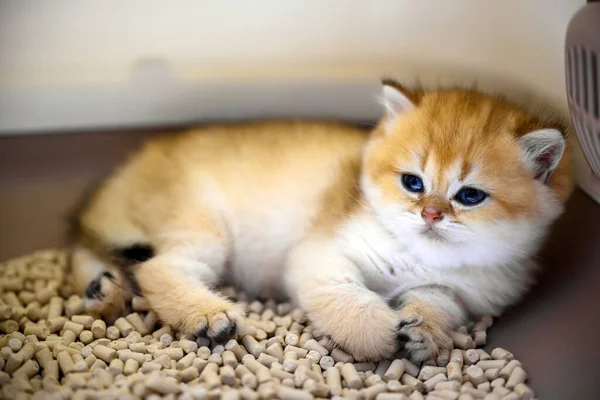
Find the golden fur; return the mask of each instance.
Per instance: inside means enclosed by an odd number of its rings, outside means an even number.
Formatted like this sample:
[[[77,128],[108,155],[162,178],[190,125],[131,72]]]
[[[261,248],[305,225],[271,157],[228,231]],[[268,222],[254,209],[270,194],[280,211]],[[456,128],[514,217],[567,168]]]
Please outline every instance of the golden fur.
[[[244,313],[211,287],[227,278],[255,295],[274,296],[284,292],[308,312],[318,331],[360,359],[380,359],[396,351],[396,334],[403,333],[409,340],[406,346],[416,360],[433,356],[451,329],[470,313],[497,313],[518,299],[528,286],[532,268],[529,261],[572,190],[568,150],[554,171],[544,170],[547,156],[519,138],[533,131],[561,128],[542,120],[503,100],[476,92],[455,89],[429,92],[404,90],[395,83],[387,82],[388,97],[383,100],[389,113],[372,133],[342,124],[311,122],[267,122],[205,127],[151,141],[103,184],[80,218],[81,236],[73,255],[76,285],[82,294],[93,279],[101,279],[99,293],[86,299],[89,309],[112,319],[120,314],[136,283],[163,321],[189,334],[207,334],[211,339],[222,340],[234,332]],[[448,195],[462,181],[475,183],[489,194],[489,200],[474,208],[458,206]],[[140,244],[152,246],[154,257],[132,266],[123,266],[115,255],[121,249]],[[420,212],[427,207],[439,211],[448,225],[432,238],[422,236]],[[431,189],[419,195],[407,192],[398,181],[402,173],[419,171]],[[562,155],[561,139],[553,136],[550,161]],[[527,230],[531,238],[514,245],[510,231]],[[543,182],[533,176],[538,166],[549,179]],[[402,304],[397,310],[389,305],[390,294]],[[471,257],[460,258],[472,248]]]

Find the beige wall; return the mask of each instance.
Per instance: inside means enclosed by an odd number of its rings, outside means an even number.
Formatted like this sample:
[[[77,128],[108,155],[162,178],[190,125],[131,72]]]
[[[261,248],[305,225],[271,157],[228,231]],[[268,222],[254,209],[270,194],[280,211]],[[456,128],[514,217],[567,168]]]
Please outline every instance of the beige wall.
[[[445,82],[475,85],[522,99],[533,92],[537,100],[566,113],[563,55],[564,37],[568,21],[585,0],[326,0],[265,0],[243,1],[175,0],[170,2],[147,0],[118,1],[64,0],[3,2],[0,6],[0,133],[73,128],[175,123],[211,119],[235,119],[265,116],[319,116],[371,120],[380,115],[376,100],[379,76],[390,75],[408,81],[418,80],[427,85]],[[581,163],[582,176],[587,173]]]

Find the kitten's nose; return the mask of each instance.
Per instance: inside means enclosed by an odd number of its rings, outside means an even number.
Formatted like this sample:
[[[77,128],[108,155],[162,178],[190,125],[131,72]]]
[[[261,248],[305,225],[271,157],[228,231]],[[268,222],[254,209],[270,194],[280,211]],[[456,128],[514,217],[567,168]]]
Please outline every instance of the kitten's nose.
[[[423,219],[428,225],[432,225],[437,222],[442,220],[443,219],[443,215],[436,209],[432,207],[425,207],[422,211],[421,215]]]

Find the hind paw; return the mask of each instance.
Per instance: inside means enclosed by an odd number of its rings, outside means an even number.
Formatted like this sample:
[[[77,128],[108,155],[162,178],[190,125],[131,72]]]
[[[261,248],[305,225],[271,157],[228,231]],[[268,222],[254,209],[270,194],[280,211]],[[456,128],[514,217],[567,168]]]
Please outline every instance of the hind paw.
[[[84,304],[87,312],[97,317],[101,317],[110,321],[114,320],[124,313],[128,299],[126,292],[124,291],[120,277],[108,271],[104,271],[95,278],[88,286],[83,295]]]

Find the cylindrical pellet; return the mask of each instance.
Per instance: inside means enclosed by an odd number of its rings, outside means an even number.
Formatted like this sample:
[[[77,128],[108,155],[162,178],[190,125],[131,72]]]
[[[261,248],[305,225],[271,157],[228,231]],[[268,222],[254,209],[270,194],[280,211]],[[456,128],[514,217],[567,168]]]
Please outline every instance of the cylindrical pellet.
[[[486,360],[491,360],[492,358],[485,350],[481,349],[476,349],[477,352],[479,356],[479,360],[481,361]]]
[[[493,349],[491,353],[491,357],[496,360],[503,360],[510,361],[514,359],[514,355],[510,352],[502,348],[497,348]]]
[[[106,324],[104,321],[99,319],[94,321],[91,326],[91,331],[93,335],[94,339],[97,339],[106,337],[106,328],[107,330]]]
[[[71,357],[73,361],[74,365],[74,371],[77,372],[84,372],[88,370],[89,369],[88,365],[85,361],[81,354],[72,354]]]
[[[404,372],[413,377],[417,377],[419,373],[420,369],[414,364],[412,362],[405,358],[403,358],[402,361],[404,365]]]
[[[20,376],[25,377],[28,379],[32,378],[33,376],[37,374],[39,370],[39,366],[38,363],[32,360],[28,360],[19,368],[13,373],[13,378],[16,378]]]
[[[250,354],[254,356],[256,358],[264,351],[262,347],[257,341],[255,338],[249,335],[245,335],[247,336],[242,337],[242,344]]]
[[[348,388],[357,389],[362,387],[362,381],[357,372],[353,364],[351,363],[345,363],[342,367],[340,372]]]
[[[117,358],[114,358],[110,363],[108,369],[112,374],[116,376],[119,375],[123,373],[124,366],[124,362]]]
[[[462,382],[462,369],[461,365],[457,362],[450,362],[446,367],[446,373],[449,380],[453,380],[455,381]]]
[[[278,395],[281,400],[311,400],[315,397],[310,393],[306,391],[298,389],[286,387],[287,386],[279,386]]]
[[[49,318],[47,321],[47,326],[49,330],[51,333],[55,333],[63,329],[64,325],[68,320],[66,317],[62,316],[55,316],[57,317]]]
[[[96,345],[93,350],[93,354],[99,359],[105,361],[103,362],[110,363],[117,355],[117,354],[116,350],[110,348],[102,345]]]
[[[44,369],[48,362],[49,362],[53,360],[52,353],[47,347],[45,347],[41,349],[35,354],[36,359],[41,367]]]
[[[148,388],[153,391],[165,395],[178,393],[180,390],[179,384],[175,378],[165,376],[161,376],[160,374],[154,373],[150,374],[145,383]]]
[[[220,373],[221,381],[225,384],[230,386],[234,386],[236,378],[235,371],[231,366],[226,365],[220,368]]]
[[[337,362],[349,363],[353,363],[354,362],[354,358],[352,356],[337,348],[336,348],[331,351],[331,357]]]
[[[479,360],[479,353],[474,349],[469,349],[465,351],[464,352],[464,363],[468,365],[476,364]]]
[[[423,383],[427,391],[432,391],[436,385],[437,384],[439,383],[447,380],[446,375],[443,373],[439,373],[434,376],[430,378]]]
[[[59,364],[57,360],[54,360],[47,362],[45,366],[43,368],[43,374],[44,378],[49,377],[53,378],[58,379],[59,375]]]
[[[473,335],[474,342],[476,346],[484,346],[486,343],[487,339],[487,335],[485,331],[475,331],[474,330]]]
[[[86,344],[86,345],[90,343],[94,340],[93,333],[89,330],[84,330],[80,333],[79,338],[81,342],[81,343]]]
[[[416,378],[406,373],[405,373],[400,377],[400,381],[403,385],[407,385],[413,389],[413,390],[420,391],[423,389],[423,382],[422,382]]]
[[[11,305],[1,304],[0,305],[0,320],[5,320],[10,318],[12,314],[13,310],[13,308]]]
[[[490,369],[500,369],[504,368],[507,364],[507,360],[481,360],[483,361],[479,361],[476,365],[484,370],[484,371]]]
[[[119,317],[115,322],[114,325],[119,331],[122,337],[125,337],[130,333],[135,330],[135,328],[128,320],[123,317]]]
[[[84,326],[81,324],[71,321],[66,321],[63,326],[63,331],[68,331],[66,330],[73,332],[77,336],[84,330]]]
[[[284,352],[288,352],[291,351],[295,352],[298,356],[300,358],[304,358],[308,354],[308,350],[296,346],[288,345],[284,350]]]
[[[309,350],[316,351],[322,356],[327,356],[329,353],[329,351],[314,339],[309,339],[311,340],[307,340],[303,347]]]
[[[284,340],[287,346],[288,345],[297,346],[299,342],[299,338],[297,334],[293,333],[289,332],[291,333],[287,333],[284,339]]]
[[[68,352],[64,351],[61,351],[61,352],[57,354],[57,360],[59,364],[60,368],[65,375],[70,373],[74,371],[74,364],[72,360],[71,356]]]
[[[135,329],[138,332],[143,336],[149,333],[149,332],[143,320],[140,315],[136,312],[135,312],[126,316],[125,318]]]
[[[484,370],[484,373],[488,381],[492,381],[498,378],[499,376],[500,369],[496,368],[492,368]]]
[[[523,368],[519,366],[516,366],[512,371],[509,377],[506,382],[506,388],[511,389],[515,388],[516,385],[520,383],[524,383],[527,379],[527,375]]]
[[[133,359],[128,359],[127,361],[126,359],[123,369],[123,373],[126,375],[131,375],[137,372],[141,363]]]
[[[92,323],[94,322],[94,318],[88,315],[75,315],[71,317],[71,321],[80,324],[84,326],[84,329],[90,330],[91,328]]]
[[[48,314],[47,319],[50,320],[56,317],[60,317],[62,315],[63,309],[63,302],[64,302],[62,298],[57,296],[53,296],[55,297],[50,298],[48,308]]]
[[[399,380],[403,374],[405,370],[405,365],[401,359],[396,359],[391,362],[389,367],[383,376],[383,381],[388,382],[391,380]]]
[[[473,340],[468,334],[466,334],[454,331],[455,332],[451,332],[451,337],[453,341],[455,347],[464,350],[470,349],[475,347]]]
[[[178,347],[182,349],[186,354],[191,353],[196,353],[198,349],[198,347],[197,342],[186,339],[182,339],[178,341],[177,346]]]
[[[475,385],[486,382],[487,380],[481,367],[474,365],[470,365],[466,370],[466,375],[468,376],[470,381]]]
[[[532,389],[530,387],[523,383],[517,383],[514,388],[514,392],[520,396],[518,397],[522,400],[529,400],[533,398],[534,397],[534,393]]]
[[[431,378],[441,373],[441,374],[445,374],[446,372],[446,368],[442,367],[427,366],[423,366],[420,371],[418,377],[421,381],[426,381]]]
[[[500,377],[505,378],[503,379],[508,379],[513,370],[518,366],[522,366],[521,365],[520,361],[516,360],[511,360],[505,367],[500,370]]]

